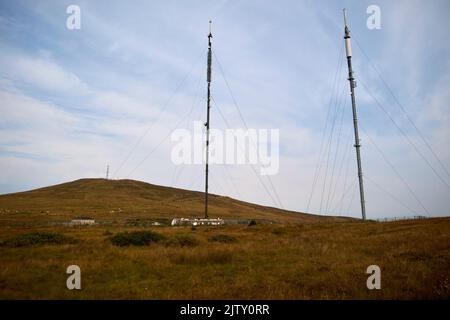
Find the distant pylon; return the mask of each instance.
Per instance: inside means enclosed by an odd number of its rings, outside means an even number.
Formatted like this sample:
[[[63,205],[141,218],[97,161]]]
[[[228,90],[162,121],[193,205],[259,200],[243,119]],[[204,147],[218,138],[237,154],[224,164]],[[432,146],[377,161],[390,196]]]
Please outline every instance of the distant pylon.
[[[109,178],[109,164],[107,164],[106,177],[107,181]]]

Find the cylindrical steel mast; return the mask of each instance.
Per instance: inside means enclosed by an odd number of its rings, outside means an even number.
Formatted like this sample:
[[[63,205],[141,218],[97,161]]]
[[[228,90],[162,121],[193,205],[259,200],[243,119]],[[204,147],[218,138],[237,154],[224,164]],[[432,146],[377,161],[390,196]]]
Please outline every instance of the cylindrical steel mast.
[[[211,67],[212,59],[211,40],[212,36],[211,29],[211,20],[209,23],[208,46],[207,69],[207,120],[205,124],[206,128],[206,156],[205,179],[205,219],[209,218],[208,217],[208,175],[209,167],[208,169],[209,151],[209,140],[210,118],[210,97],[211,75]]]
[[[361,146],[360,143],[358,128],[358,123],[356,107],[355,95],[354,88],[356,87],[356,83],[353,75],[351,57],[352,59],[352,53],[350,37],[350,32],[348,27],[346,10],[344,9],[345,37],[344,35],[348,69],[348,78],[350,85],[351,96],[353,116],[355,143],[356,152],[359,183],[360,197],[362,219],[366,221],[366,215],[364,194],[363,179],[361,160],[360,149]]]

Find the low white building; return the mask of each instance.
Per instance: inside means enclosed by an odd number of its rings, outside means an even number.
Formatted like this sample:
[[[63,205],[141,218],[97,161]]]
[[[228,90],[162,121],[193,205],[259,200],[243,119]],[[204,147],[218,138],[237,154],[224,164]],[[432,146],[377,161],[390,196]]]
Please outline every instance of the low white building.
[[[215,226],[220,225],[224,225],[225,223],[224,219],[216,218],[207,219],[201,218],[174,218],[171,223],[172,226],[196,226],[211,225]]]
[[[95,224],[95,219],[90,217],[80,216],[81,217],[77,217],[71,220],[70,224],[73,225],[91,225]]]

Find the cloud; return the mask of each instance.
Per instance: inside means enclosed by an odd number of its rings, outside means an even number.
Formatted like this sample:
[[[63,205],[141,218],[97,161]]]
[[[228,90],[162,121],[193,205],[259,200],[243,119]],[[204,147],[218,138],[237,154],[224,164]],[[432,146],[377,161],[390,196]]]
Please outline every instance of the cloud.
[[[53,62],[48,57],[42,56],[32,57],[16,52],[14,53],[6,51],[2,48],[0,56],[0,66],[3,76],[20,83],[51,92],[63,92],[84,95],[87,91],[87,87],[76,75],[65,70]]]
[[[183,119],[180,126],[188,127],[189,121],[205,118],[205,58],[207,22],[212,18],[214,35],[213,79],[212,92],[215,102],[211,111],[213,128],[226,128],[217,109],[223,114],[232,128],[243,128],[243,123],[221,74],[218,58],[248,126],[252,128],[280,129],[281,141],[280,173],[272,178],[285,207],[296,210],[305,210],[311,188],[322,135],[329,104],[338,55],[343,43],[340,3],[304,1],[266,2],[218,2],[208,7],[198,2],[186,4],[180,2],[170,3],[140,2],[135,6],[120,2],[108,4],[81,1],[82,29],[74,33],[65,29],[65,4],[46,3],[16,7],[14,3],[6,4],[12,16],[0,21],[1,28],[8,36],[0,40],[0,157],[2,190],[20,190],[20,186],[38,186],[86,176],[103,176],[107,162],[114,172],[137,141],[142,141],[116,176],[125,177],[135,168],[132,177],[150,182],[203,190],[203,166],[175,167],[170,163],[170,139],[161,144],[150,158],[138,165]],[[445,11],[419,2],[381,2],[383,29],[376,31],[366,30],[366,2],[350,3],[352,33],[377,65],[413,118],[435,147],[445,163],[449,162],[448,90],[449,46],[445,39],[448,22],[442,18]],[[423,162],[408,145],[360,85],[356,93],[361,129],[379,144],[434,214],[448,214],[448,197]],[[229,173],[220,166],[211,166],[212,191],[267,205],[274,205],[250,167],[230,166]],[[363,168],[365,174],[415,208],[419,207],[363,135]],[[354,43],[354,63],[357,79],[369,87],[416,143],[420,141]],[[368,212],[370,217],[410,214],[407,210],[367,181]],[[341,140],[334,176],[339,176],[339,167],[348,168],[348,182],[354,182],[356,174],[354,149],[349,141]],[[343,132],[353,138],[345,60],[343,59],[338,92],[345,97]],[[342,169],[332,208],[345,195],[346,214],[359,216],[358,193],[351,200],[354,190],[345,190]],[[319,210],[324,175],[322,170],[313,198],[312,209]],[[347,162],[341,164],[344,148],[350,148]],[[335,152],[338,131],[336,126],[331,152]]]
[[[44,127],[47,129],[55,127],[60,127],[74,123],[76,119],[68,113],[63,111],[51,103],[46,103],[22,94],[18,91],[12,92],[0,90],[1,112],[4,117],[1,118],[2,127],[12,126],[27,127],[35,130]]]

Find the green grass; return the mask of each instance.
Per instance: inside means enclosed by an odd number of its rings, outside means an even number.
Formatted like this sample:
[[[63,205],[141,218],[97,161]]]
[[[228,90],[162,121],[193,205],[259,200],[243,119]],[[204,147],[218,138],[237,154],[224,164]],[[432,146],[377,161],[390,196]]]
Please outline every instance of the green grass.
[[[33,232],[18,235],[10,237],[0,242],[0,246],[9,247],[20,247],[40,245],[53,245],[72,244],[77,243],[77,240],[72,237],[67,236],[59,233],[49,232]]]
[[[160,242],[166,239],[164,235],[157,233],[149,231],[136,231],[132,232],[125,232],[119,233],[111,237],[110,238],[111,243],[117,246],[146,246],[152,243]]]

